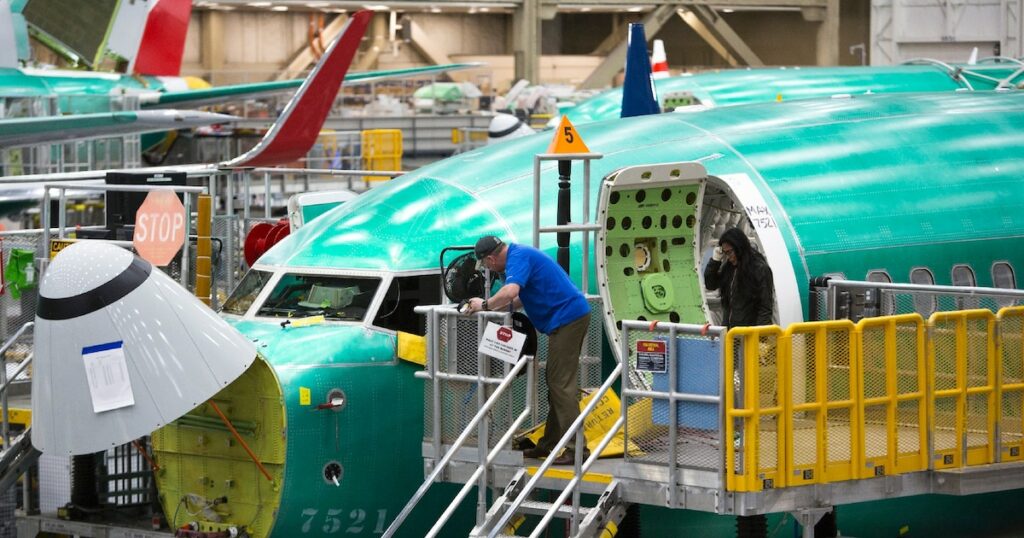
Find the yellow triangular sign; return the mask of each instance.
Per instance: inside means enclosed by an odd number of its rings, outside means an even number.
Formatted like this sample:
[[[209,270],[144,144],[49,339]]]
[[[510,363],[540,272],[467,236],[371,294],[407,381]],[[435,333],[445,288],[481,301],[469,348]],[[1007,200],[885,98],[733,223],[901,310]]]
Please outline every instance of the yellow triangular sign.
[[[591,152],[567,116],[563,115],[547,151],[550,154],[587,153]]]

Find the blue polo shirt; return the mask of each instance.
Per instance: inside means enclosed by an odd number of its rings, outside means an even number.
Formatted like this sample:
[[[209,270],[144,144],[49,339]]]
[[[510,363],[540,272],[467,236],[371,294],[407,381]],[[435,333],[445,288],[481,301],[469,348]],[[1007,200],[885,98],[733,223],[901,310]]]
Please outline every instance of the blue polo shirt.
[[[584,296],[569,278],[563,269],[551,258],[542,252],[529,246],[509,243],[505,271],[505,284],[516,283],[520,288],[519,297],[530,320],[540,332],[547,334],[590,313],[590,307]]]

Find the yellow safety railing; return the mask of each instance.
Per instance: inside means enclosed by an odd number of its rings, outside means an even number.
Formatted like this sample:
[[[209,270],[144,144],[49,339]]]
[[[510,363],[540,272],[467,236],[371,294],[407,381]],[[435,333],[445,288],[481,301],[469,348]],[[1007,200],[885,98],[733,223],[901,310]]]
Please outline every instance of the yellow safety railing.
[[[729,332],[725,344],[724,358],[726,414],[724,439],[732,440],[736,433],[736,423],[740,424],[741,451],[738,455],[732,442],[726,442],[726,471],[727,489],[734,491],[757,491],[785,486],[787,477],[783,471],[786,459],[785,423],[787,419],[782,403],[786,398],[786,379],[783,369],[779,367],[779,344],[784,332],[775,326],[733,328]],[[733,387],[729,387],[728,380],[734,380]]]
[[[1000,382],[997,386],[997,398],[999,413],[998,427],[999,437],[998,443],[1001,461],[1019,461],[1024,459],[1024,307],[1009,307],[1001,310],[997,315],[999,334],[997,341],[998,371]]]
[[[859,417],[855,396],[858,392],[856,326],[848,320],[794,324],[787,328],[783,339],[782,356],[789,389],[784,405],[788,419],[786,425],[787,485],[793,485],[848,480],[855,476]]]
[[[933,390],[931,417],[933,436],[933,468],[938,469],[990,463],[994,462],[995,400],[996,393],[995,326],[996,317],[988,310],[979,309],[953,312],[936,312],[929,320],[928,354]]]
[[[403,142],[401,129],[373,129],[362,131],[362,158],[366,170],[389,171],[398,171],[402,169]],[[383,181],[391,178],[387,176],[364,176],[364,181]]]
[[[858,394],[856,394],[860,429],[857,439],[857,470],[853,478],[865,478],[923,470],[927,468],[927,414],[928,390],[924,322],[919,314],[901,315],[862,319],[857,326],[859,357],[857,362]]]
[[[784,331],[775,326],[734,328],[727,333],[724,352],[725,439],[735,439],[736,443],[725,443],[726,486],[729,491],[753,491],[1009,461],[1024,461],[1024,307],[1009,307],[995,314],[984,309],[934,313],[926,323],[918,314],[865,318],[855,325],[845,320],[793,324]]]

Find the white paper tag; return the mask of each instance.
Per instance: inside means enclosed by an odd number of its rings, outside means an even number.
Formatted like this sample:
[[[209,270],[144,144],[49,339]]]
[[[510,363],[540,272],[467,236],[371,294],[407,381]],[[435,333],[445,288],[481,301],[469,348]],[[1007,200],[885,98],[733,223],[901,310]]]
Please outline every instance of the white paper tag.
[[[488,322],[478,349],[480,353],[511,363],[517,362],[526,339],[525,334],[514,331],[509,327],[502,326],[492,322]]]
[[[83,348],[82,355],[94,411],[98,413],[134,405],[134,398],[124,353],[122,340]]]

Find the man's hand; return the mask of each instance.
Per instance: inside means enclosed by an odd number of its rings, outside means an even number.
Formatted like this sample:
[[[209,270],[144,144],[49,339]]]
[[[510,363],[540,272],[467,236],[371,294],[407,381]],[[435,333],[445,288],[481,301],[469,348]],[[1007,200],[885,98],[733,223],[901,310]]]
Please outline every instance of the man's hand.
[[[465,313],[467,314],[471,314],[479,312],[483,310],[483,304],[484,300],[477,297],[475,297],[468,300],[466,304]]]

